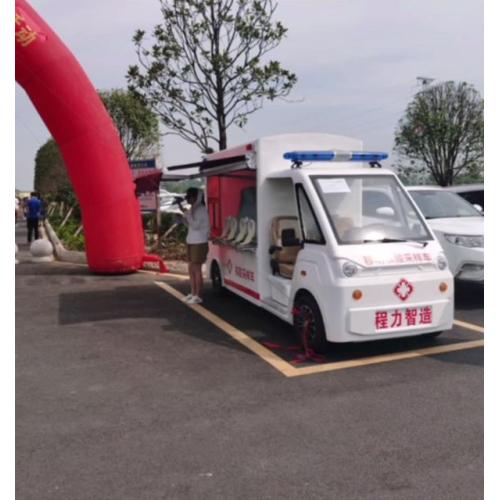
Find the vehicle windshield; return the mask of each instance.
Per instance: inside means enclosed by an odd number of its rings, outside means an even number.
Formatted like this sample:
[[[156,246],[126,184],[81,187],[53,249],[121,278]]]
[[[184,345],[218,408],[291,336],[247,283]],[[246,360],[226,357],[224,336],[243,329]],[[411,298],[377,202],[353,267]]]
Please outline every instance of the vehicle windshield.
[[[465,217],[477,217],[482,215],[468,202],[453,192],[437,190],[415,190],[409,192],[417,204],[426,219]]]
[[[408,195],[393,175],[369,176],[314,176],[313,181],[316,189],[321,199],[339,244],[386,243],[402,241],[424,241],[433,239],[421,217],[414,208]]]

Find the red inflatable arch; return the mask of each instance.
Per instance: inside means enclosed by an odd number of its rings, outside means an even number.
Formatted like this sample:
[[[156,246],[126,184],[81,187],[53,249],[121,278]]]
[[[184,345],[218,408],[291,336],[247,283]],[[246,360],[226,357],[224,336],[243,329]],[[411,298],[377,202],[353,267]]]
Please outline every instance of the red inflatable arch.
[[[155,260],[154,256],[144,256],[144,241],[139,203],[135,195],[135,187],[127,159],[115,127],[95,89],[74,56],[47,24],[25,0],[15,0],[15,35],[16,81],[24,88],[50,132],[59,146],[68,170],[68,174],[80,203],[86,244],[87,261],[90,269],[95,272],[116,274],[136,271],[147,261]]]

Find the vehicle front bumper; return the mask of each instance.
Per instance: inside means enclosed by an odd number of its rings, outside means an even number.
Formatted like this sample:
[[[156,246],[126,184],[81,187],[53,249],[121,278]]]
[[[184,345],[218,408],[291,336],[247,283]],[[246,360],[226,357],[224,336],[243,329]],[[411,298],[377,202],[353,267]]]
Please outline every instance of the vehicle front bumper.
[[[451,243],[445,238],[444,233],[436,233],[449,263],[450,270],[455,278],[460,281],[467,281],[479,283],[484,283],[484,248],[471,247],[467,247]]]

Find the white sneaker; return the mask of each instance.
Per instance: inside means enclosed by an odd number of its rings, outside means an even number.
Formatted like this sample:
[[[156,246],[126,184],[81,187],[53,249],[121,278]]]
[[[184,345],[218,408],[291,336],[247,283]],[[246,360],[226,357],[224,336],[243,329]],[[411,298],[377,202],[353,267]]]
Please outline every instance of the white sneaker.
[[[198,296],[195,295],[190,298],[190,299],[185,302],[188,304],[199,304],[203,302],[201,298]]]
[[[191,300],[193,296],[191,293],[187,295],[181,300],[186,303],[190,300]]]

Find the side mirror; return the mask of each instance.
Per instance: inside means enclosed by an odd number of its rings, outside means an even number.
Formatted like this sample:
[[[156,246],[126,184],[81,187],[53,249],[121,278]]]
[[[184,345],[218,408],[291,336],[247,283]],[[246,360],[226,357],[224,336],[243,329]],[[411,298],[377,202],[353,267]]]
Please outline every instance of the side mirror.
[[[482,214],[484,214],[483,207],[481,205],[477,204],[473,204],[473,205],[476,209],[477,210]]]
[[[394,217],[395,213],[394,209],[391,207],[387,206],[383,206],[376,209],[376,214],[378,215],[390,217]]]
[[[282,246],[285,247],[299,246],[301,245],[301,241],[296,237],[295,230],[293,229],[283,229],[281,234],[281,238]]]

